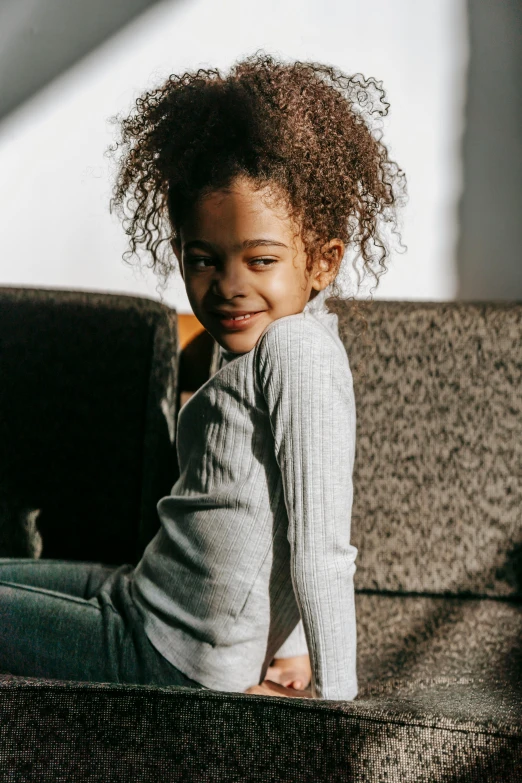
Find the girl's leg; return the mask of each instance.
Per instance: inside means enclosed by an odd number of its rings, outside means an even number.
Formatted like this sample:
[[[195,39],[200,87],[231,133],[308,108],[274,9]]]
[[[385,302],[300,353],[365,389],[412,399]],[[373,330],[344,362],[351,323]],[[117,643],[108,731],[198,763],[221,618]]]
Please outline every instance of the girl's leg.
[[[0,671],[20,676],[83,681],[166,685],[199,688],[203,687],[170,664],[153,646],[144,633],[138,612],[130,596],[129,583],[133,570],[133,566],[108,567],[108,577],[101,581],[102,574],[95,564],[81,564],[69,561],[40,561],[12,560],[11,565],[2,558],[0,565]],[[34,582],[77,591],[75,595],[39,586]],[[24,584],[6,580],[6,576],[33,582]],[[90,598],[82,597],[90,594],[96,583],[97,587]]]
[[[13,558],[0,558],[0,581],[33,586],[74,596],[88,600],[95,594],[101,585],[117,567],[98,563],[47,559]]]
[[[121,682],[120,656],[122,651],[123,629],[118,617],[83,599],[63,593],[29,585],[0,581],[0,670],[15,675],[56,679],[110,682]]]

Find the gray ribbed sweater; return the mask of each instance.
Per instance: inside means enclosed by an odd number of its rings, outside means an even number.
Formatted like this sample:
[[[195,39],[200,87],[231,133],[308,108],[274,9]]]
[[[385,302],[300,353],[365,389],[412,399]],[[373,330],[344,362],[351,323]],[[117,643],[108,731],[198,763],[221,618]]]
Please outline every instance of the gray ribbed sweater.
[[[352,700],[357,694],[356,657],[356,624],[353,585],[357,549],[350,544],[356,417],[352,378],[347,355],[337,330],[337,314],[306,309],[301,313],[280,318],[268,324],[253,349],[243,355],[219,348],[219,359],[210,378],[179,411],[176,444],[181,475],[169,494],[157,504],[161,526],[133,573],[132,596],[142,615],[147,636],[164,657],[191,678],[214,690],[242,692],[263,680],[271,659],[310,652],[313,698]]]

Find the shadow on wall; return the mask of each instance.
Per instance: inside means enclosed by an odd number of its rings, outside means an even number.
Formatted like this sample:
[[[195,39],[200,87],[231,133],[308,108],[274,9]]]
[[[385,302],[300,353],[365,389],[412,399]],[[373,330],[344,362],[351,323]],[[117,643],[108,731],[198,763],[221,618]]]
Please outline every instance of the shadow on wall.
[[[73,3],[69,0],[3,0],[0,9],[0,27],[2,31],[0,53],[0,120],[111,36],[141,13],[156,4],[159,0],[92,0],[82,3]]]
[[[455,298],[465,300],[494,299],[522,299],[522,266],[520,259],[522,240],[522,187],[522,99],[520,91],[522,80],[522,11],[519,0],[505,0],[501,3],[490,0],[468,0],[468,15],[470,50],[467,83],[467,98],[463,146],[464,186],[459,209],[460,234],[458,244],[457,260],[459,287]]]

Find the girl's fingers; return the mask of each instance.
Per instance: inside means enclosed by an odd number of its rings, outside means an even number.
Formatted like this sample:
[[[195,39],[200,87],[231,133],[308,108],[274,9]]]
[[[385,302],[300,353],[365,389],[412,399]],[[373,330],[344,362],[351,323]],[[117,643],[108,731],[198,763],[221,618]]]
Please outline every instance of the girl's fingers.
[[[280,684],[285,687],[290,687],[301,691],[309,681],[305,681],[303,678],[303,672],[299,671],[294,668],[285,671],[282,667],[269,667],[264,678]]]
[[[262,684],[253,686],[243,692],[248,694],[267,695],[271,696],[275,695],[280,696],[285,696],[293,698],[313,698],[311,692],[308,690],[297,690],[293,688],[287,688],[277,683],[265,679]]]
[[[300,680],[296,680],[292,677],[288,678],[282,678],[279,682],[285,687],[291,687],[297,689],[301,689],[304,687],[302,682]]]

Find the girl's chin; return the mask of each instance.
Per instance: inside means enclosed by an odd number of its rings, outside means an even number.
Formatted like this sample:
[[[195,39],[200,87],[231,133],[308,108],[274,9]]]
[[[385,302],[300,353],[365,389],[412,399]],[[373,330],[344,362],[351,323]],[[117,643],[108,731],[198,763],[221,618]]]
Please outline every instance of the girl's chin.
[[[247,353],[255,347],[257,339],[250,336],[247,340],[245,336],[243,339],[237,339],[224,338],[223,335],[219,335],[220,339],[215,338],[216,340],[225,350],[240,354]]]

